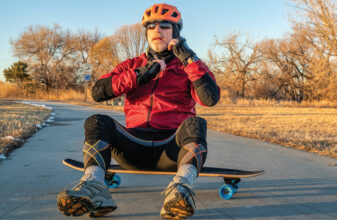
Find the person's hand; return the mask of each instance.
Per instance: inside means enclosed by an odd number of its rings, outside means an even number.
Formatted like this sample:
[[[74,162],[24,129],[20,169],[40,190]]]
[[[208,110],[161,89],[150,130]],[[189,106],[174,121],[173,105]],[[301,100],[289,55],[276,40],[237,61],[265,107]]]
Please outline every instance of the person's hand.
[[[163,65],[165,65],[164,68],[166,67],[165,63],[163,64],[157,60],[156,62],[148,61],[146,65],[144,66],[138,67],[140,68],[135,69],[135,71],[137,75],[137,82],[138,86],[141,86],[149,82],[154,78],[155,78],[160,71],[162,71]]]
[[[168,49],[169,50],[171,50],[173,45],[175,45],[180,41],[177,39],[173,39],[169,42]]]
[[[166,64],[164,60],[157,59],[152,61],[159,63],[160,65],[160,71],[164,71],[166,68]]]
[[[112,77],[106,77],[108,78],[103,78],[98,80],[95,84],[92,89],[92,98],[97,102],[99,102],[109,100],[115,97],[113,93],[112,86]]]
[[[178,38],[180,39],[172,39],[169,44],[168,47],[169,50],[173,50],[174,53],[177,58],[186,66],[189,64],[189,60],[190,58],[192,62],[198,60],[197,56],[196,55],[188,46],[186,42],[186,39],[182,37]]]

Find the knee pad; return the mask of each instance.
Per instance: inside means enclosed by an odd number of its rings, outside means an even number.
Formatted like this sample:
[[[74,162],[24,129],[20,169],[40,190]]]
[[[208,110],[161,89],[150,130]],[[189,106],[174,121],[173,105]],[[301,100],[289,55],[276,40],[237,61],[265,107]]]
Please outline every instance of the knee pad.
[[[83,156],[84,168],[88,167],[90,165],[97,165],[101,167],[106,171],[106,170],[110,164],[111,158],[111,153],[110,144],[104,141],[100,140],[98,140],[98,141],[90,143],[89,141],[85,141],[83,148]]]
[[[85,120],[84,127],[86,131],[97,130],[98,128],[105,127],[105,120],[107,116],[99,114],[95,114],[89,117]]]
[[[184,146],[188,144],[193,142],[203,144],[204,147],[207,147],[206,139],[207,129],[207,122],[205,119],[198,117],[190,117],[183,121],[183,122],[178,129],[177,134],[177,142],[179,146]]]
[[[114,133],[115,127],[114,119],[113,119],[108,116],[99,114],[95,114],[87,118],[84,124],[85,134],[85,139],[88,140],[102,140],[106,142],[111,142],[111,138],[112,138]]]

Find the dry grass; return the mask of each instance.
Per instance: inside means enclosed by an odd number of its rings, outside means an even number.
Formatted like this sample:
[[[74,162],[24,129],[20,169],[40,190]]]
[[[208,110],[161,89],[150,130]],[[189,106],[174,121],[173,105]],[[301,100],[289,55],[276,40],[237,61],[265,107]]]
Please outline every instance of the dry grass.
[[[35,132],[37,124],[40,124],[48,118],[50,114],[50,110],[42,107],[23,104],[4,100],[0,100],[0,153],[7,155],[10,151],[17,147],[21,145],[22,142],[8,139],[4,139],[3,137],[10,136],[23,140],[31,136]]]
[[[35,89],[34,92],[28,93],[28,94],[27,98],[22,91],[20,91],[19,87],[14,84],[3,83],[2,84],[0,80],[0,98],[4,98],[9,99],[7,98],[16,99],[26,99],[24,98],[30,99],[57,100],[64,101],[69,100],[80,101],[84,101],[84,94],[83,92],[72,89],[64,90],[50,89],[48,92],[42,89]],[[88,97],[88,101],[93,101],[91,97],[89,95]]]
[[[229,106],[227,107],[215,107],[211,108],[201,107],[197,108],[198,115],[205,118],[208,122],[208,127],[216,130],[241,136],[250,137],[298,149],[317,153],[337,158],[337,109],[332,108],[286,107],[269,107]]]
[[[325,108],[337,108],[337,102],[332,102],[327,100],[315,101],[302,101],[301,103],[294,101],[277,100],[263,99],[239,99],[233,100],[227,97],[222,97],[220,101],[217,105],[218,106],[227,106],[244,107],[248,106],[249,107],[298,107],[304,107]]]
[[[16,97],[20,97],[21,95],[21,93],[16,85],[12,84],[2,83],[0,80],[0,98],[5,98]]]
[[[262,100],[252,100],[242,99],[232,100],[227,97],[222,97],[220,103],[215,107],[209,108],[197,106],[197,111],[198,115],[207,119],[209,128],[224,132],[258,139],[298,149],[317,153],[337,158],[337,104],[329,101],[304,102],[300,103],[288,101]],[[124,111],[122,106],[107,106],[103,104],[94,103],[89,94],[87,98],[89,102],[84,103],[84,94],[73,90],[66,91],[51,91],[48,93],[41,91],[36,91],[35,96],[30,98],[56,100],[66,101],[70,103],[120,111]],[[17,89],[11,85],[5,84],[6,86],[1,85],[0,93],[0,97],[20,97]]]

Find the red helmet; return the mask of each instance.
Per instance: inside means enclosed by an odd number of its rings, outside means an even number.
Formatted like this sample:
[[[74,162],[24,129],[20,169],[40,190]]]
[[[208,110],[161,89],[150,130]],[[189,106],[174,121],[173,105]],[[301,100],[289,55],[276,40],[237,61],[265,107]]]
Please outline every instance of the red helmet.
[[[161,3],[163,4],[155,4],[146,10],[145,11],[141,23],[145,28],[147,23],[154,21],[167,21],[174,24],[178,26],[179,32],[182,28],[182,20],[180,12],[178,11],[176,7],[167,4]]]

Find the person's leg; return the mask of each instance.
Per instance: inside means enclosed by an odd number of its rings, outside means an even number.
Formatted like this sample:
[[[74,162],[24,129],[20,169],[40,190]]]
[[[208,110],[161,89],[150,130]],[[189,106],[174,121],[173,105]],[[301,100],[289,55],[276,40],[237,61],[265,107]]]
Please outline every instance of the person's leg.
[[[175,130],[163,130],[143,128],[126,128],[116,122],[116,129],[118,136],[117,144],[123,147],[119,150],[112,150],[111,155],[114,160],[122,167],[125,169],[134,170],[152,170],[156,168],[155,166],[159,156],[162,151],[164,145],[174,138],[173,134],[175,133]],[[120,152],[124,152],[121,154]]]
[[[82,215],[89,211],[91,216],[97,216],[104,215],[112,211],[116,208],[116,204],[114,203],[108,190],[104,184],[104,180],[105,172],[111,161],[111,157],[115,159],[117,163],[126,169],[154,169],[153,156],[153,142],[159,138],[167,136],[166,132],[153,134],[153,132],[131,128],[127,129],[116,121],[109,117],[104,115],[93,115],[86,120],[85,125],[85,142],[83,148],[83,157],[85,169],[84,175],[79,183],[69,187],[59,194],[58,199],[58,208],[66,215],[71,215],[75,216]],[[106,202],[101,203],[99,199],[110,202],[107,208]],[[95,182],[94,189],[89,188]],[[101,204],[98,208],[92,204]],[[168,131],[169,135],[175,131]]]
[[[85,130],[85,141],[83,147],[83,159],[85,170],[84,174],[80,181],[77,183],[72,184],[65,188],[58,196],[58,207],[60,211],[66,215],[79,216],[87,213],[91,216],[100,216],[105,215],[113,211],[117,208],[116,204],[112,198],[107,186],[105,186],[104,181],[105,173],[107,168],[110,164],[111,158],[111,146],[118,147],[114,142],[116,142],[117,135],[115,127],[115,121],[111,118],[109,116],[97,114],[89,117],[85,122],[84,126]]]
[[[170,182],[165,192],[165,197],[164,204],[161,211],[161,217],[170,218],[178,217],[182,218],[190,216],[194,214],[195,206],[193,195],[192,186],[196,179],[205,162],[207,154],[207,144],[206,139],[207,123],[204,119],[197,117],[192,117],[187,119],[181,124],[176,133],[175,142],[167,146],[158,163],[158,166],[164,169],[165,163],[172,167],[173,161],[176,161],[177,173],[172,182]]]

